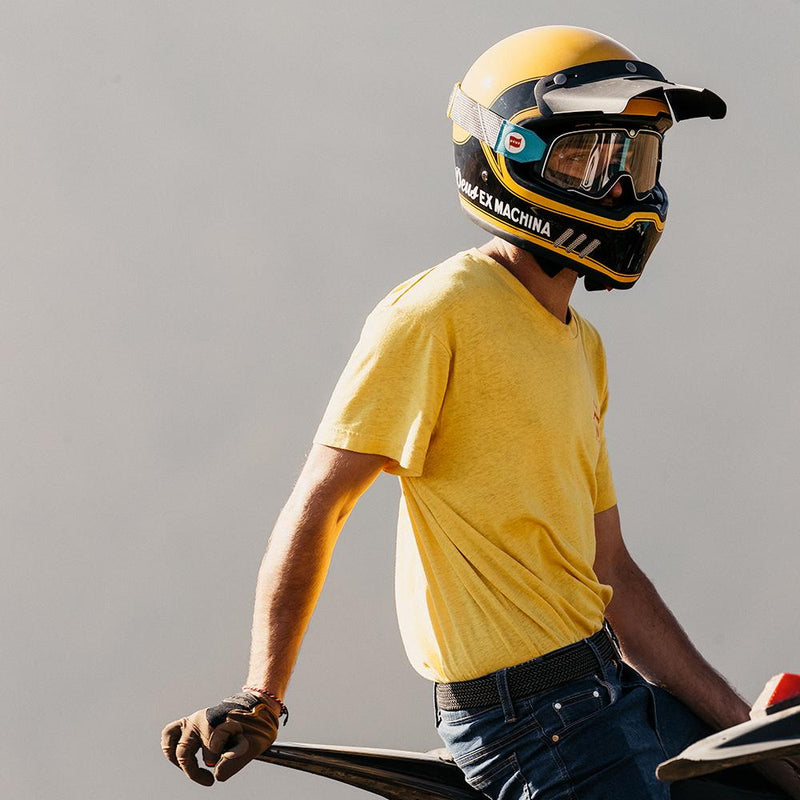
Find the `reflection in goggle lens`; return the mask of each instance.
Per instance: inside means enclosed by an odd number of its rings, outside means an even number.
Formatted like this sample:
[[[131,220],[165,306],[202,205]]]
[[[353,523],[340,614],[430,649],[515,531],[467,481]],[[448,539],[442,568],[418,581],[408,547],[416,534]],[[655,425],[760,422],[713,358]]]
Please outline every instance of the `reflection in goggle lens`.
[[[623,173],[630,176],[637,199],[641,199],[654,188],[657,182],[661,148],[661,136],[655,132],[643,130],[631,134],[627,130],[616,129],[612,130],[597,130],[567,133],[557,138],[552,144],[544,162],[542,174],[545,179],[562,188],[575,190],[594,198],[601,198]]]

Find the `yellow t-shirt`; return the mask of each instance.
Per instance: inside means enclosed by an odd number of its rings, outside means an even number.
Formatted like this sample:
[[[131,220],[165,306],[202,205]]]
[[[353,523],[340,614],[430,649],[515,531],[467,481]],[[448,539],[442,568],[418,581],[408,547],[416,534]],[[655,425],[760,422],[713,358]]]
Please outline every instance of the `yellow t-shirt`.
[[[320,444],[393,458],[387,471],[400,476],[402,490],[397,539],[396,598],[401,635],[412,666],[425,677],[442,682],[465,680],[521,662],[588,636],[600,629],[612,588],[599,583],[593,571],[595,548],[593,516],[616,503],[603,434],[607,381],[603,347],[596,330],[572,310],[568,325],[559,321],[504,267],[475,249],[459,254],[397,286],[369,315],[358,343],[338,383],[314,440]]]

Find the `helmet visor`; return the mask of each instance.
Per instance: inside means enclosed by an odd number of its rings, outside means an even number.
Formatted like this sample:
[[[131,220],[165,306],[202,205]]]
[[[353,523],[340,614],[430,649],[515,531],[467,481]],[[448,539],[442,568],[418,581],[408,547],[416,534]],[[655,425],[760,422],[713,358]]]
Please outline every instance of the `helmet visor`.
[[[542,168],[542,177],[554,185],[564,189],[575,191],[592,198],[603,198],[622,175],[629,175],[637,200],[644,199],[657,183],[660,163],[662,138],[657,132],[648,130],[630,131],[623,129],[594,129],[563,134],[553,141],[545,158]]]

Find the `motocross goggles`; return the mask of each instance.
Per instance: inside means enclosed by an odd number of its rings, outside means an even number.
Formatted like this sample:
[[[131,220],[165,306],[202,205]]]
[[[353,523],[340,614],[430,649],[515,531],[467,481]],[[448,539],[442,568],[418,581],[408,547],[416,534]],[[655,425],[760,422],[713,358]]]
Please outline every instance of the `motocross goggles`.
[[[600,128],[568,132],[556,137],[551,143],[541,165],[541,175],[544,180],[564,190],[576,192],[593,199],[603,198],[624,174],[629,177],[636,200],[643,200],[655,187],[658,180],[661,158],[662,136],[657,132],[649,129],[631,130],[620,128]]]

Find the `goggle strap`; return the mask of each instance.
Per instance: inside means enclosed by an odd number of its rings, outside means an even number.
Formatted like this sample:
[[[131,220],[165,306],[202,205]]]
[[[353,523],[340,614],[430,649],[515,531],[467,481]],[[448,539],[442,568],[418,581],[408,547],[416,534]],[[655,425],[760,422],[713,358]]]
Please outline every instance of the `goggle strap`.
[[[498,154],[517,162],[526,163],[540,160],[546,149],[546,143],[532,131],[516,125],[473,100],[465,94],[457,83],[454,87],[449,100],[447,116],[457,125],[470,134],[488,145]]]

